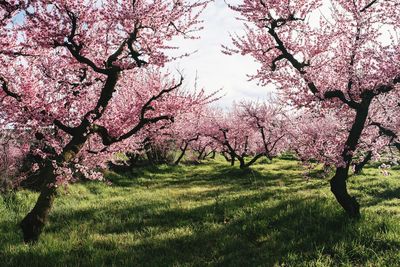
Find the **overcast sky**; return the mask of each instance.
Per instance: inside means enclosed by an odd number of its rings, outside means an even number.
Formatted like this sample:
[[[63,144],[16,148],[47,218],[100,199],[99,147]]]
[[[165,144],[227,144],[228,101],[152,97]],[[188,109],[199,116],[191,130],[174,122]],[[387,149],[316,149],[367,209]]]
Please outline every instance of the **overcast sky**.
[[[254,74],[259,66],[252,58],[239,55],[227,56],[221,52],[221,44],[231,46],[231,40],[228,34],[241,33],[243,30],[242,22],[236,20],[237,14],[228,7],[224,0],[216,0],[209,4],[202,17],[204,21],[204,30],[199,33],[201,38],[197,40],[178,40],[173,43],[181,47],[180,53],[187,52],[198,51],[196,53],[186,58],[180,59],[170,64],[169,67],[172,72],[175,69],[182,70],[185,78],[185,84],[188,88],[194,84],[196,73],[198,77],[198,87],[202,87],[209,92],[222,88],[225,95],[218,104],[227,107],[234,101],[239,101],[243,99],[248,99],[261,100],[266,99],[272,90],[264,87],[258,86],[256,81],[250,81],[246,74]],[[234,4],[240,2],[239,0],[226,0],[230,4]]]

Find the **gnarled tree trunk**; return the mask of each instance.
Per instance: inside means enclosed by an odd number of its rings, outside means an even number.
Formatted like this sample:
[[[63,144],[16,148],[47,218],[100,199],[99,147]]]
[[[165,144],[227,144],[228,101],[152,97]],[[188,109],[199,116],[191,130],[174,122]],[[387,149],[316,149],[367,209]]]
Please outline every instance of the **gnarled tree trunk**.
[[[336,199],[350,217],[356,218],[360,216],[360,206],[355,197],[350,196],[347,190],[346,182],[348,178],[348,168],[337,168],[335,175],[330,181],[331,189],[332,193],[335,195]]]
[[[23,234],[24,241],[28,243],[36,242],[42,232],[44,227],[48,220],[48,217],[57,191],[55,185],[56,181],[56,177],[54,173],[54,168],[50,160],[45,167],[40,171],[45,181],[43,185],[37,201],[34,207],[25,217],[20,224]],[[71,139],[71,140],[64,148],[62,154],[55,160],[59,163],[67,163],[71,161],[81,149],[88,137],[82,134],[78,134]]]
[[[345,143],[343,151],[341,155],[343,161],[341,166],[337,167],[334,177],[330,180],[331,190],[334,195],[336,199],[350,217],[355,218],[360,217],[360,206],[355,197],[350,196],[347,190],[347,183],[349,169],[353,156],[352,156],[357,146],[363,130],[365,125],[366,120],[368,115],[369,107],[373,97],[373,93],[366,93],[363,97],[361,102],[356,109],[356,115],[352,126],[347,139]]]
[[[48,219],[48,216],[52,206],[56,193],[56,188],[54,185],[56,179],[51,166],[48,166],[40,172],[40,177],[42,177],[45,182],[42,186],[41,192],[37,201],[34,207],[26,216],[21,222],[20,225],[23,233],[23,237],[25,242],[36,242],[38,239]]]
[[[244,156],[240,162],[240,167],[241,169],[245,169],[249,167],[254,164],[257,160],[263,156],[264,156],[264,153],[260,153],[262,154],[258,154],[253,157],[248,163],[245,163],[244,158]]]

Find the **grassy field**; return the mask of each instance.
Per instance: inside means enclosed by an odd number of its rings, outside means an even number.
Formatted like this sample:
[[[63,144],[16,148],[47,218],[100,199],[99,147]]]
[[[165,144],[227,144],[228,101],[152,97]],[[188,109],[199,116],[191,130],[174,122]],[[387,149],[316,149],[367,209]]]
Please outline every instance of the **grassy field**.
[[[362,206],[363,217],[356,221],[347,219],[329,191],[329,180],[315,177],[308,180],[302,176],[303,171],[296,161],[280,159],[271,164],[263,163],[256,164],[252,169],[243,171],[220,160],[206,161],[202,164],[172,167],[164,165],[150,168],[140,168],[124,175],[108,173],[107,177],[113,182],[112,186],[97,182],[76,184],[60,191],[48,225],[38,244],[30,246],[23,244],[17,224],[30,209],[37,196],[35,192],[23,191],[0,199],[0,266],[339,266],[400,266],[400,170],[392,170],[390,177],[383,177],[376,167],[369,166],[361,176],[351,177],[349,186],[352,194],[358,198]]]

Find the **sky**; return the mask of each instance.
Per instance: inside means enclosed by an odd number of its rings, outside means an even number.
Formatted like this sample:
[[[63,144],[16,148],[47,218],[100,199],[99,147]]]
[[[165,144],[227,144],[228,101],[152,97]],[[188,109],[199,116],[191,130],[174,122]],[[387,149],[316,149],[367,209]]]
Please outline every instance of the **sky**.
[[[226,4],[223,0],[216,0],[208,5],[202,16],[204,23],[204,28],[199,34],[201,39],[193,40],[176,40],[172,43],[180,47],[179,53],[198,51],[188,57],[169,63],[169,67],[173,74],[175,70],[182,71],[185,81],[184,87],[188,88],[193,87],[197,76],[197,83],[199,88],[203,88],[208,92],[212,92],[219,89],[222,89],[221,95],[225,95],[217,104],[223,107],[229,107],[233,101],[250,100],[266,100],[273,90],[272,88],[258,86],[256,81],[249,81],[248,74],[255,74],[259,65],[249,56],[235,55],[229,56],[222,53],[221,44],[232,47],[231,34],[243,32],[243,26],[241,21],[236,20],[237,14],[229,8],[227,4],[235,4],[240,2],[240,0],[227,0]]]

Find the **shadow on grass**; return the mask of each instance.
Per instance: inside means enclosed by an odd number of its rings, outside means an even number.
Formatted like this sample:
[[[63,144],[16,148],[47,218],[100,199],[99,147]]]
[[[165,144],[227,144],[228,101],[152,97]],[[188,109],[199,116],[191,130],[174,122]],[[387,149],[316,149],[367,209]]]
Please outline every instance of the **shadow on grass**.
[[[45,228],[48,243],[41,243],[31,249],[5,250],[16,243],[14,235],[0,241],[0,258],[10,266],[24,266],[28,263],[32,266],[135,266],[264,266],[284,265],[289,266],[329,265],[363,265],[379,260],[382,254],[394,255],[388,265],[400,265],[396,253],[400,248],[400,241],[391,237],[400,229],[394,227],[391,218],[365,217],[357,221],[348,219],[333,199],[322,196],[311,196],[310,192],[317,192],[326,185],[320,180],[309,183],[295,173],[285,173],[284,168],[260,171],[256,168],[245,170],[215,164],[209,169],[198,169],[192,172],[190,166],[180,167],[161,166],[156,169],[141,169],[135,178],[114,174],[110,178],[116,188],[145,187],[150,190],[203,187],[208,190],[197,192],[188,191],[170,198],[128,202],[121,206],[121,200],[110,200],[101,205],[82,207],[70,207],[66,210],[58,209],[51,214],[51,224]],[[375,183],[370,190],[375,193],[376,200],[394,197],[400,193],[398,189],[383,190]],[[3,220],[0,226],[1,232],[14,230]],[[70,236],[73,231],[76,235],[74,239]]]
[[[124,186],[128,187],[135,186],[143,186],[152,189],[171,187],[189,188],[195,186],[213,186],[228,185],[239,190],[244,186],[248,186],[260,182],[265,186],[274,185],[278,183],[282,183],[287,186],[306,180],[301,177],[296,169],[297,165],[286,164],[277,168],[273,168],[269,171],[262,170],[262,172],[257,169],[260,165],[255,168],[241,169],[236,166],[231,167],[226,164],[212,163],[207,168],[193,171],[194,165],[182,166],[170,166],[166,165],[143,168],[136,169],[134,173],[129,173],[117,174],[112,172],[107,175],[109,180],[116,186]],[[288,172],[289,169],[296,172]],[[162,178],[168,175],[168,179]]]
[[[387,187],[377,192],[374,192],[373,195],[371,193],[372,200],[364,204],[367,206],[374,206],[379,204],[383,202],[395,199],[400,199],[400,188],[389,188]]]
[[[27,251],[14,255],[7,255],[13,258],[12,265],[31,257],[39,257],[40,261],[60,265],[100,266],[104,265],[125,266],[162,266],[191,265],[202,266],[206,265],[223,266],[272,266],[278,264],[298,264],[310,261],[322,255],[337,264],[346,262],[363,263],[381,251],[400,249],[399,242],[381,242],[372,238],[370,234],[358,231],[360,222],[347,219],[340,211],[334,210],[326,204],[325,199],[313,200],[308,198],[287,200],[282,200],[273,205],[268,205],[269,194],[227,201],[217,204],[206,205],[190,209],[161,209],[157,203],[141,207],[135,206],[123,210],[117,209],[82,210],[60,217],[46,230],[50,233],[64,232],[68,226],[62,220],[68,221],[72,225],[79,225],[83,223],[93,223],[97,213],[103,213],[114,219],[114,223],[103,221],[102,228],[97,226],[86,238],[90,239],[93,235],[103,237],[90,240],[82,240],[83,245],[70,250],[68,255],[62,255],[56,248],[47,255],[35,255]],[[110,236],[122,236],[134,232],[139,240],[132,240],[125,245],[109,239]],[[383,224],[378,222],[371,225],[369,231],[377,233],[391,231]],[[353,246],[360,243],[368,245],[370,250],[355,251]]]

